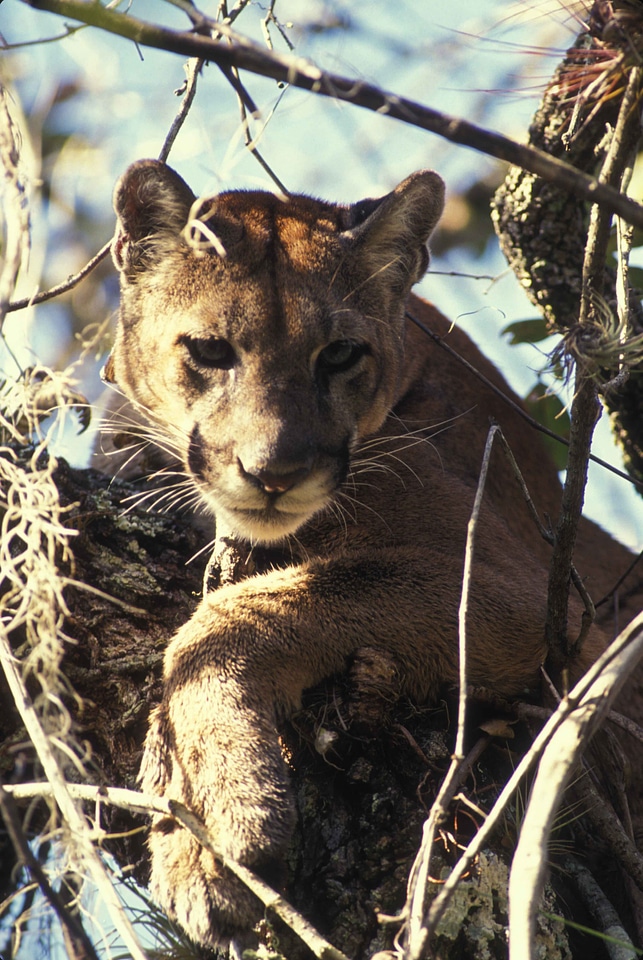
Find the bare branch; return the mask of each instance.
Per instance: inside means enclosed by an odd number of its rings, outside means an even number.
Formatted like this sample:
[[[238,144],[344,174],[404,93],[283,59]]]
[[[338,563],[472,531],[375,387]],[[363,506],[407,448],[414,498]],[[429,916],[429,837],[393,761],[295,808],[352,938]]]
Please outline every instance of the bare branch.
[[[609,147],[598,178],[599,182],[623,189],[622,180],[639,138],[641,127],[637,105],[640,94],[641,68],[634,68],[630,74],[626,90],[620,105],[616,126],[610,135]],[[593,206],[590,215],[590,221],[583,265],[582,295],[579,321],[581,325],[589,320],[595,294],[602,294],[604,284],[605,264],[611,227],[611,217],[598,206]]]
[[[60,896],[52,887],[42,867],[34,855],[23,832],[14,797],[0,783],[0,813],[19,862],[23,864],[36,882],[58,917],[65,931],[65,936],[71,960],[98,960],[94,947],[82,925],[75,916],[71,914]]]
[[[146,960],[146,954],[141,948],[129,918],[126,914],[104,866],[91,840],[87,823],[70,795],[67,783],[21,677],[9,644],[5,629],[1,629],[0,644],[0,661],[16,708],[19,712],[52,789],[52,793],[73,837],[78,852],[81,856],[89,874],[99,891],[112,922],[122,937],[134,960]]]
[[[139,44],[246,70],[335,99],[345,101],[435,133],[452,142],[464,145],[528,170],[582,198],[604,205],[630,223],[643,228],[643,206],[558,159],[464,120],[450,116],[360,80],[326,72],[302,58],[281,55],[266,50],[202,15],[203,23],[234,39],[234,44],[228,44],[196,33],[170,30],[87,0],[22,0],[31,6],[78,20],[129,39]]]
[[[27,308],[50,300],[72,289],[94,270],[103,259],[109,254],[113,237],[84,265],[80,271],[70,276],[64,281],[47,290],[35,294],[31,297],[9,302],[6,307],[6,313]],[[205,61],[197,59],[191,59],[186,66],[186,80],[182,103],[172,123],[159,154],[159,160],[166,162],[173,145],[186,119],[195,97],[198,75]]]
[[[598,835],[605,840],[609,848],[611,856],[633,880],[640,890],[643,890],[643,855],[639,850],[611,806],[596,788],[590,776],[585,776],[577,779],[570,788],[575,796],[580,798],[585,815]],[[628,682],[632,667],[629,672],[624,668],[626,674],[622,682]],[[586,747],[588,738],[586,736],[582,746]],[[639,642],[639,659],[641,654]],[[637,643],[636,637],[632,643]]]
[[[570,648],[568,641],[568,606],[572,561],[578,523],[582,514],[589,456],[594,429],[600,413],[596,383],[578,370],[575,395],[572,403],[569,454],[560,515],[556,528],[553,551],[550,566],[545,634],[552,659],[557,666],[563,665],[569,656],[578,650],[580,636]]]
[[[245,884],[261,901],[266,907],[275,911],[295,932],[320,960],[349,960],[344,954],[321,937],[309,922],[267,884],[245,866],[221,856],[214,846],[204,825],[187,807],[176,801],[121,788],[110,788],[86,784],[66,784],[69,795],[75,799],[89,800],[98,803],[108,803],[136,813],[148,814],[156,813],[171,817],[180,823],[209,851]],[[51,796],[56,794],[50,783],[33,783],[10,786],[4,788],[16,799]]]
[[[446,814],[450,803],[460,782],[460,769],[464,760],[464,743],[467,697],[467,677],[466,628],[476,530],[484,493],[490,458],[495,436],[499,431],[498,425],[493,424],[488,433],[475,498],[467,529],[462,590],[458,616],[459,628],[459,688],[457,734],[454,752],[449,768],[423,828],[422,842],[409,876],[407,899],[404,912],[408,917],[408,941],[405,956],[412,960],[417,960],[422,954],[428,935],[428,930],[425,921],[425,906],[429,869],[436,826]]]
[[[166,162],[171,149],[192,105],[196,93],[197,79],[204,63],[203,59],[193,58],[185,65],[186,76],[185,87],[176,93],[182,96],[182,101],[178,112],[171,125],[158,157],[159,161]]]
[[[47,290],[36,294],[31,297],[10,302],[7,307],[7,313],[27,308],[52,299],[73,288],[87,276],[110,252],[112,240],[110,239],[88,262],[82,269],[62,282]]]
[[[600,413],[597,384],[587,367],[580,348],[584,328],[589,324],[591,329],[595,298],[602,293],[607,250],[612,216],[595,204],[592,208],[583,264],[582,293],[578,325],[570,332],[580,349],[573,351],[577,364],[574,398],[572,404],[570,442],[567,469],[549,574],[546,634],[550,653],[558,664],[571,653],[577,652],[581,642],[581,634],[571,651],[568,644],[568,601],[572,562],[578,524],[582,511],[593,432]],[[637,68],[631,72],[626,92],[620,105],[618,117],[599,176],[600,182],[619,186],[640,132],[639,112],[634,109],[638,99],[641,73]]]
[[[2,326],[20,269],[26,264],[30,246],[30,226],[27,202],[27,190],[20,164],[20,146],[19,133],[12,119],[9,108],[9,98],[7,92],[0,83],[0,168],[3,172],[0,188],[0,193],[4,201],[6,227],[3,248],[4,264],[0,273],[0,330]]]
[[[563,864],[563,868],[567,874],[573,877],[576,887],[589,911],[598,921],[607,941],[605,945],[611,960],[634,960],[639,952],[635,949],[614,908],[607,898],[588,868],[575,858],[570,856],[566,858]]]
[[[640,641],[643,645],[643,635],[639,634],[643,626],[643,614],[641,614],[619,635],[576,685],[567,698],[563,700],[539,733],[527,754],[522,759],[502,790],[491,812],[456,864],[440,892],[431,905],[428,920],[429,929],[434,929],[442,917],[455,890],[464,873],[468,870],[498,824],[505,808],[522,779],[535,764],[547,743],[585,696],[594,682],[611,663],[631,643]]]
[[[546,846],[557,809],[574,768],[599,722],[643,655],[643,614],[628,629],[628,644],[619,643],[623,635],[610,647],[611,655],[601,657],[602,667],[581,695],[573,697],[575,707],[567,712],[567,717],[552,736],[541,758],[513,861],[509,887],[509,939],[511,960],[532,960],[535,956],[535,923],[544,887],[547,864]],[[643,859],[638,855],[639,870],[636,876],[637,883],[643,884]],[[566,706],[564,701],[557,712]]]

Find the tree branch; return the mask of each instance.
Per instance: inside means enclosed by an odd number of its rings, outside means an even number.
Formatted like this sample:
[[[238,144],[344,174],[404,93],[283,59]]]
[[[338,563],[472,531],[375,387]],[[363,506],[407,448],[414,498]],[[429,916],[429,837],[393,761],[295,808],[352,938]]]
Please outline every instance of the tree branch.
[[[563,489],[560,515],[556,528],[549,573],[547,609],[545,633],[551,658],[557,667],[562,667],[580,644],[578,640],[570,647],[568,640],[568,611],[569,589],[577,530],[583,507],[589,457],[594,429],[600,412],[595,382],[578,369],[575,393],[571,411],[570,444],[565,483]]]
[[[131,953],[133,960],[146,960],[147,954],[141,948],[131,922],[127,915],[109,878],[107,871],[92,842],[88,825],[69,794],[67,782],[26,690],[7,638],[3,636],[0,641],[0,661],[16,707],[19,711],[30,739],[35,748],[60,810],[73,837],[75,849],[82,860],[84,867],[99,891],[111,919]]]
[[[57,891],[53,889],[45,872],[31,850],[22,828],[15,801],[10,792],[0,783],[0,812],[6,829],[19,861],[24,865],[35,881],[58,917],[62,926],[70,960],[98,960],[96,952],[78,917],[68,909]]]
[[[0,83],[0,168],[3,172],[0,184],[0,195],[4,200],[6,226],[5,230],[3,256],[4,263],[0,272],[0,329],[1,329],[21,266],[26,262],[30,247],[30,226],[26,184],[20,166],[19,138],[10,113],[7,93]]]
[[[643,206],[563,162],[537,149],[522,145],[502,135],[440,112],[358,79],[345,77],[324,71],[302,58],[280,55],[264,49],[205,17],[203,21],[236,41],[230,44],[191,32],[171,30],[85,0],[22,0],[31,6],[80,21],[131,40],[138,44],[215,62],[220,65],[242,69],[328,97],[351,103],[432,132],[452,142],[467,146],[530,171],[577,196],[605,206],[633,225],[643,228]]]
[[[214,845],[205,826],[191,810],[177,801],[132,790],[85,784],[67,783],[67,787],[70,797],[118,806],[134,813],[145,814],[156,813],[174,818],[249,888],[263,903],[266,907],[275,911],[294,931],[320,960],[349,960],[343,953],[325,940],[305,918],[258,876],[246,867],[221,855]],[[7,785],[4,791],[14,799],[57,796],[51,783],[27,783],[13,786]]]
[[[522,779],[533,766],[549,741],[588,693],[594,683],[610,665],[631,644],[639,644],[639,657],[643,640],[643,613],[624,630],[578,682],[567,698],[561,701],[556,711],[545,724],[505,785],[489,815],[462,855],[430,907],[427,924],[430,931],[434,930],[445,912],[458,884],[465,872],[469,869],[498,823],[506,805]]]
[[[575,707],[552,736],[541,758],[513,861],[509,887],[509,938],[511,959],[530,960],[535,957],[535,923],[544,887],[547,868],[546,847],[555,815],[574,768],[599,722],[643,655],[643,617],[639,616],[627,632],[631,640],[617,651],[610,647],[613,655],[603,659],[603,668],[580,698],[576,696]],[[638,855],[635,859],[636,873],[633,877],[639,885],[643,882],[643,859]]]
[[[546,632],[550,653],[559,666],[580,647],[580,637],[570,650],[568,642],[568,607],[569,585],[578,524],[582,511],[593,432],[600,413],[595,369],[584,359],[581,346],[584,331],[595,329],[596,297],[602,295],[608,239],[610,235],[611,217],[603,208],[593,205],[582,269],[582,293],[578,324],[573,329],[573,340],[579,343],[579,351],[573,351],[577,361],[574,398],[572,403],[570,442],[567,469],[549,574]],[[621,102],[616,125],[609,139],[609,144],[599,176],[601,182],[619,185],[640,131],[640,120],[635,107],[639,97],[640,71],[635,68],[630,75],[626,92]]]

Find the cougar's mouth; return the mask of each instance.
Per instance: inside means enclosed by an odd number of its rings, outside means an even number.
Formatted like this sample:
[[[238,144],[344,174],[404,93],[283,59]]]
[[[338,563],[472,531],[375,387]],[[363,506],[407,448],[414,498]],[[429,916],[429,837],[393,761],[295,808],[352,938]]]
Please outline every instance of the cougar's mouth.
[[[218,530],[254,543],[275,543],[296,532],[315,514],[324,508],[331,499],[336,486],[327,475],[319,478],[308,478],[302,485],[301,489],[294,489],[278,496],[263,493],[244,484],[229,490],[211,486],[198,477],[193,478],[203,500],[216,516]]]
[[[199,430],[196,426],[192,434],[186,462],[194,483],[205,505],[215,514],[219,535],[231,535],[258,544],[276,543],[294,533],[316,514],[326,507],[346,477],[349,465],[349,443],[343,443],[338,450],[321,451],[320,457],[321,462],[302,479],[284,491],[262,489],[256,478],[228,467],[220,471],[206,457]]]

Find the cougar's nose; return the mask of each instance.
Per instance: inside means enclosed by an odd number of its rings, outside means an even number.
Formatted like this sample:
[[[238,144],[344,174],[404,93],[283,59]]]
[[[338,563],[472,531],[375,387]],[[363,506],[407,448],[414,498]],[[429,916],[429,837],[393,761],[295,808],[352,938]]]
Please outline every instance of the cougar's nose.
[[[244,465],[241,460],[238,461],[240,470],[245,479],[249,480],[268,494],[282,494],[288,491],[308,476],[312,467],[312,457],[310,461],[302,462],[297,464],[279,463],[270,464],[264,467],[258,465],[248,466]]]

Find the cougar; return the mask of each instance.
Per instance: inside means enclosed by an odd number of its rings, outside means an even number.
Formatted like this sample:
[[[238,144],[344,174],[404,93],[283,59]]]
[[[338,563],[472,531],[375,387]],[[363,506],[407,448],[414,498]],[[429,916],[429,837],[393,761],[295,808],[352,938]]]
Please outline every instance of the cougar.
[[[121,280],[121,305],[115,344],[105,372],[173,462],[172,473],[224,536],[282,556],[251,577],[207,593],[193,616],[173,638],[165,655],[163,700],[151,717],[141,772],[143,790],[185,803],[203,820],[220,855],[258,869],[282,855],[292,833],[294,808],[277,732],[277,722],[297,709],[303,690],[344,669],[348,658],[364,647],[385,652],[395,663],[401,692],[422,703],[458,676],[458,619],[465,539],[490,417],[501,425],[541,515],[556,518],[561,491],[555,467],[536,434],[519,415],[520,401],[474,345],[431,306],[409,293],[428,268],[427,242],[443,210],[444,183],[434,171],[415,172],[384,197],[342,206],[301,196],[235,191],[199,201],[175,171],[151,159],[131,165],[114,191],[118,226],[112,252]],[[467,629],[468,681],[511,699],[531,694],[539,685],[539,670],[548,655],[544,629],[549,547],[538,534],[506,457],[494,450],[477,531]],[[213,947],[254,924],[261,910],[253,895],[172,819],[156,816],[150,834],[152,895],[194,940]],[[603,595],[629,563],[629,554],[592,523],[580,522],[575,563],[590,593]],[[618,625],[612,612],[592,628],[571,672],[580,674],[641,603],[641,580],[632,574],[620,588]],[[417,325],[424,325],[483,373],[490,386],[475,378]],[[570,596],[569,640],[579,634],[582,606]]]

